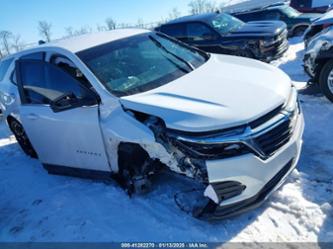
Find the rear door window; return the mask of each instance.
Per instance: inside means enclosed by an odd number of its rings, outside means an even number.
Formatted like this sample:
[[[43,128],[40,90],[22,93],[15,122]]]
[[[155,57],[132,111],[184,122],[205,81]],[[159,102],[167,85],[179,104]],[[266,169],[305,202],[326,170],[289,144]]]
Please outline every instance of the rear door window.
[[[13,61],[13,58],[11,59],[4,60],[0,62],[0,80],[1,82],[4,78],[10,66]]]
[[[19,58],[22,59],[26,59],[37,60],[44,61],[45,60],[45,56],[46,56],[45,52],[36,52],[34,53],[28,54],[21,57]],[[17,85],[17,81],[15,69],[14,69],[12,73],[11,74],[11,82],[16,85]]]

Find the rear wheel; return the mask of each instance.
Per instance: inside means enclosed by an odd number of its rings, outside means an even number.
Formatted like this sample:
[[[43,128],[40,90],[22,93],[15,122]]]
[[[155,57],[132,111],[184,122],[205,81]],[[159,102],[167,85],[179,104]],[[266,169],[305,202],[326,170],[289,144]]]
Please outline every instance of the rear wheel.
[[[25,153],[27,155],[33,158],[38,158],[37,154],[34,149],[28,137],[27,136],[25,131],[23,127],[17,120],[12,118],[12,119],[9,120],[9,124],[10,128],[14,135],[17,141],[22,149]]]
[[[320,88],[324,95],[332,102],[333,102],[333,60],[329,60],[324,66],[321,71],[319,79],[319,82]]]

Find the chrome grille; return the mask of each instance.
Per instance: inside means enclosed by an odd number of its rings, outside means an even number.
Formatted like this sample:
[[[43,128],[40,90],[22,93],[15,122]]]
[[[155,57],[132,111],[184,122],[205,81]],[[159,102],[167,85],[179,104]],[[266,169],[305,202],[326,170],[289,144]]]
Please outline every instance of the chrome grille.
[[[267,132],[259,136],[254,138],[254,140],[257,145],[266,155],[266,156],[270,156],[272,155],[279,149],[283,146],[288,143],[292,135],[293,128],[292,121],[292,120],[288,118],[275,127]]]
[[[243,154],[252,153],[265,160],[274,154],[285,145],[289,142],[293,134],[294,129],[297,123],[297,119],[300,113],[300,107],[297,101],[297,90],[292,88],[289,98],[285,104],[277,107],[270,112],[259,118],[245,125],[218,132],[209,132],[209,134],[193,134],[176,132],[169,130],[168,136],[174,145],[181,150],[184,154],[194,158],[209,160],[214,160],[243,155]]]

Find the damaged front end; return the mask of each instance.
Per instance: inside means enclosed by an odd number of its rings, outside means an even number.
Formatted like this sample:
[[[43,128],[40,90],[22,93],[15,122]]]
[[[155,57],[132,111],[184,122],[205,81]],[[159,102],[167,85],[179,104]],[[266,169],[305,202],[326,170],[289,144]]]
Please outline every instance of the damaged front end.
[[[187,190],[180,191],[174,196],[177,206],[183,211],[201,219],[208,219],[215,211],[221,202],[232,198],[241,194],[247,187],[241,183],[236,181],[226,181],[213,183],[209,183],[206,161],[211,160],[226,159],[231,157],[243,155],[250,152],[249,147],[239,141],[239,136],[244,133],[246,127],[240,127],[224,130],[220,132],[194,134],[168,129],[161,119],[136,112],[129,111],[131,115],[135,117],[153,131],[156,140],[156,144],[141,144],[142,147],[149,155],[150,160],[157,160],[168,169],[178,174],[184,175],[193,180],[190,184],[191,188]],[[225,142],[221,142],[221,139],[228,138]],[[162,166],[157,170],[163,170]]]
[[[319,33],[313,38],[311,40],[308,45],[303,59],[305,72],[310,76],[312,81],[317,82],[319,77],[320,72],[323,65],[325,64],[326,60],[332,58],[333,54],[333,39],[332,41],[333,33],[333,27],[328,27],[328,28]]]
[[[152,169],[150,177],[162,170],[167,169],[176,173],[187,176],[189,189],[182,190],[174,196],[176,203],[180,209],[200,219],[209,220],[218,220],[232,216],[253,208],[259,205],[276,189],[281,185],[296,166],[300,154],[302,133],[304,128],[304,123],[297,99],[297,89],[292,88],[286,103],[277,107],[262,117],[241,126],[209,132],[186,132],[167,128],[162,119],[141,113],[127,110],[128,113],[152,132],[154,141],[149,143],[145,142],[140,143],[140,147],[144,150],[148,159],[141,162],[151,162],[147,165],[153,165],[159,162],[161,168],[147,167]]]

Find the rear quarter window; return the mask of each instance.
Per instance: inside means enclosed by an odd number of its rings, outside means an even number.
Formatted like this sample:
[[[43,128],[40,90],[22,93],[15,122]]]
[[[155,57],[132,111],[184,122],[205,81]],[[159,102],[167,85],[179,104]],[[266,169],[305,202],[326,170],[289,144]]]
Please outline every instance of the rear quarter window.
[[[4,60],[0,62],[0,80],[1,82],[4,78],[13,60],[14,59],[6,59],[8,60]]]

